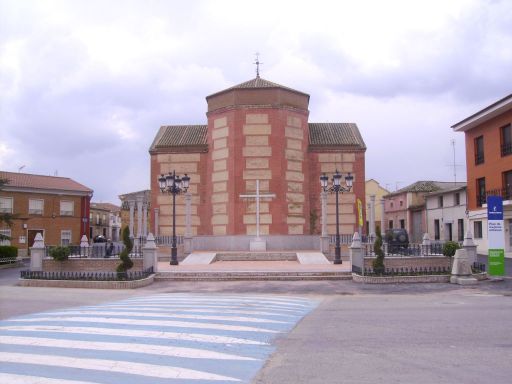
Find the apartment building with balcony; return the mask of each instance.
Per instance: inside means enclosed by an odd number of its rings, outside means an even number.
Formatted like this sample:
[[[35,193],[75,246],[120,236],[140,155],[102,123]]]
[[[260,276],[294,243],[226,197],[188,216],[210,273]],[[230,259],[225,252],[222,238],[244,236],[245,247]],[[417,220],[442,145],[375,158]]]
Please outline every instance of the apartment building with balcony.
[[[113,241],[120,241],[121,219],[121,209],[119,206],[109,203],[100,203],[92,202],[90,212],[90,232],[88,236],[91,241],[97,236],[103,236],[105,239],[109,239]]]
[[[512,93],[452,126],[454,132],[463,132],[465,136],[467,176],[467,188],[469,219],[471,228],[480,253],[486,254],[488,249],[487,238],[487,207],[486,200],[487,196],[502,196],[504,203],[504,215],[506,252],[512,252]]]
[[[89,233],[89,218],[90,200],[93,194],[93,190],[69,178],[0,171],[0,178],[8,181],[0,191],[0,211],[14,215],[13,223],[11,227],[4,223],[0,224],[0,233],[10,237],[10,240],[5,240],[1,243],[18,247],[20,257],[28,254],[28,248],[32,246],[37,233],[41,233],[47,245],[60,245],[79,244],[82,235]]]

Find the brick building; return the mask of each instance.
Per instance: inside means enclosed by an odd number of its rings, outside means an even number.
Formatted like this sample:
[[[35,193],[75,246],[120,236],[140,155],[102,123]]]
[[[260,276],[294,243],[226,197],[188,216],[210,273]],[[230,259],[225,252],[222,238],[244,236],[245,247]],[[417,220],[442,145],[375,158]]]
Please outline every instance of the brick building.
[[[337,169],[345,176],[349,172],[355,177],[352,192],[340,195],[340,233],[353,234],[358,228],[356,221],[356,197],[365,203],[365,156],[366,146],[355,123],[309,123],[309,95],[265,80],[259,77],[206,97],[207,105],[207,125],[161,126],[149,150],[151,157],[151,232],[169,236],[172,231],[172,212],[171,197],[160,194],[157,177],[174,170],[181,175],[187,173],[191,178],[189,191],[192,195],[192,235],[254,235],[256,231],[255,203],[245,201],[239,195],[254,193],[258,179],[262,193],[275,194],[275,198],[262,202],[260,208],[260,231],[262,235],[288,235],[319,234],[321,212],[319,176],[324,172],[331,176]],[[183,196],[176,198],[177,234],[182,235],[185,230],[185,202]],[[329,234],[335,234],[335,198],[331,194],[328,199],[327,227]]]
[[[42,233],[46,244],[53,245],[79,244],[82,235],[89,233],[90,200],[93,194],[93,190],[69,178],[27,174],[0,171],[0,179],[7,179],[8,183],[0,191],[0,211],[15,215],[12,227],[3,224],[0,232],[11,237],[10,244],[19,248],[19,255],[25,255],[31,246],[37,233]]]
[[[471,228],[480,253],[487,253],[487,222],[486,199],[487,195],[497,195],[503,197],[505,232],[505,252],[512,252],[512,94],[511,94],[452,126],[453,131],[464,132],[465,136],[467,179],[467,203]]]

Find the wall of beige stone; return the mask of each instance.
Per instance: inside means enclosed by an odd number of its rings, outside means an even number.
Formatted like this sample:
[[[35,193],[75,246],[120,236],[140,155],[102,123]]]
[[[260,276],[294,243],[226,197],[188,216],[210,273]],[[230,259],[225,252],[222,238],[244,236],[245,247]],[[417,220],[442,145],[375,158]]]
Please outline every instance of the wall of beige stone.
[[[223,235],[227,233],[227,227],[229,223],[228,208],[229,195],[228,194],[228,185],[230,181],[228,159],[231,155],[228,143],[232,128],[228,126],[227,117],[222,117],[213,120],[212,140],[212,146],[210,158],[213,163],[213,171],[210,176],[210,181],[213,187],[213,192],[211,198],[212,206],[211,227],[214,235]]]
[[[200,165],[201,157],[201,153],[174,153],[172,154],[160,154],[156,155],[160,174],[165,174],[175,171],[177,175],[183,176],[186,173],[190,178],[190,186],[188,192],[192,194],[191,201],[191,231],[194,236],[198,233],[198,228],[201,224],[201,219],[198,213],[198,208],[200,204],[200,198],[198,188],[202,181]],[[168,236],[172,236],[172,196],[167,194],[158,194],[156,200],[159,207],[159,235]],[[184,195],[178,195],[175,200],[176,210],[176,235],[185,235],[185,214],[186,212]]]
[[[317,156],[320,163],[320,171],[327,174],[331,178],[337,169],[342,174],[343,178],[350,172],[354,179],[359,176],[354,173],[355,153],[321,153]],[[353,226],[357,218],[354,209],[356,202],[356,198],[353,192],[339,194],[339,213],[340,233],[345,234],[349,234],[353,232]],[[336,198],[335,194],[328,194],[327,201],[327,230],[329,234],[336,234]],[[342,179],[342,185],[344,185],[344,179]],[[331,179],[329,183],[331,186]]]
[[[243,142],[242,155],[244,160],[242,175],[246,193],[251,194],[256,192],[256,181],[260,179],[259,188],[261,193],[269,193],[270,186],[269,182],[273,177],[270,165],[270,157],[273,155],[270,143],[270,137],[273,128],[269,121],[269,115],[265,113],[249,113],[245,115],[245,123],[242,128]],[[256,202],[252,200],[247,200],[244,205],[243,222],[245,226],[245,233],[248,235],[256,235]],[[272,223],[273,218],[270,209],[270,202],[260,201],[260,235],[269,235],[269,227]]]

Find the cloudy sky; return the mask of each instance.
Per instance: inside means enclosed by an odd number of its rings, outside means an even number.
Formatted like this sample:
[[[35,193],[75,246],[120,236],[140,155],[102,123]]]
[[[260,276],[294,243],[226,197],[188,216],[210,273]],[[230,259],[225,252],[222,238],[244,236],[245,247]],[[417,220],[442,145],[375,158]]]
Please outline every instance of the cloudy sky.
[[[311,94],[310,122],[354,122],[358,124],[368,148],[366,156],[366,177],[375,179],[392,191],[418,180],[454,180],[454,138],[457,181],[465,180],[464,137],[451,131],[451,125],[512,92],[512,1],[392,1],[266,1],[149,1],[93,1],[0,0],[0,170],[71,177],[95,190],[93,200],[117,203],[119,194],[149,188],[149,147],[160,125],[206,124],[206,96],[255,77],[254,54],[260,52],[262,78]]]

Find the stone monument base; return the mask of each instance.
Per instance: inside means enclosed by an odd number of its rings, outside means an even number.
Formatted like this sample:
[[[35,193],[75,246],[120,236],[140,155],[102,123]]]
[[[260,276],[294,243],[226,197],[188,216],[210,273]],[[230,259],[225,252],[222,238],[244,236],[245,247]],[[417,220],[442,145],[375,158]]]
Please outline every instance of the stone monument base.
[[[453,274],[450,278],[450,283],[455,284],[464,285],[474,285],[478,283],[478,280],[475,278],[471,276],[453,276]]]
[[[250,240],[250,251],[266,251],[266,241],[260,238],[255,238],[257,239]]]

